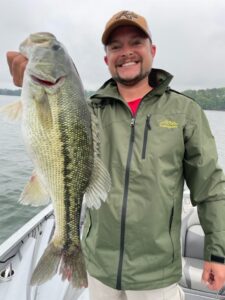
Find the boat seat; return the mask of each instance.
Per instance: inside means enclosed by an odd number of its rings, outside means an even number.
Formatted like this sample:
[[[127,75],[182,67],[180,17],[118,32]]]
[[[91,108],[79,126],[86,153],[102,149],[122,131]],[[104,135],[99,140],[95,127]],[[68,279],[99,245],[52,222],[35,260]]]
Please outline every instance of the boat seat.
[[[209,296],[209,293],[214,296],[215,292],[209,290],[206,285],[201,282],[202,272],[204,261],[204,233],[202,228],[200,224],[196,208],[192,207],[189,211],[184,214],[182,220],[181,234],[182,252],[182,265],[183,269],[182,274],[182,278],[179,284],[184,288],[189,290],[193,290],[201,292],[207,292]]]

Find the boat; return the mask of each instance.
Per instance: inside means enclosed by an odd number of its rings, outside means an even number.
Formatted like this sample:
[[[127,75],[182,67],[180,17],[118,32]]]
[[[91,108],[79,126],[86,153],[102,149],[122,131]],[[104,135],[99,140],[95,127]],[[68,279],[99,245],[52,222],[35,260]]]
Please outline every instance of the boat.
[[[49,205],[29,221],[4,242],[0,247],[0,299],[3,300],[61,300],[89,300],[89,293],[88,288],[79,289],[73,288],[71,284],[67,281],[62,281],[60,276],[57,274],[49,281],[39,286],[32,286],[29,284],[32,272],[36,264],[44,251],[50,240],[54,231],[54,214],[52,205]],[[196,208],[191,206],[189,192],[185,190],[183,200],[181,238],[182,253],[183,275],[179,283],[185,294],[185,300],[200,300],[225,299],[225,288],[218,292],[210,291],[201,281],[203,261],[204,234],[199,221]]]

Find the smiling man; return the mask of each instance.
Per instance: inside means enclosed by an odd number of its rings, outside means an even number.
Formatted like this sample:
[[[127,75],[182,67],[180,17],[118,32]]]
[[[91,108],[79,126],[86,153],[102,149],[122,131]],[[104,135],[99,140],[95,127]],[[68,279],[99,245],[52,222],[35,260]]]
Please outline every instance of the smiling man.
[[[181,276],[180,232],[183,183],[185,179],[190,189],[193,205],[198,205],[200,220],[206,235],[205,257],[206,261],[204,268],[203,278],[211,289],[220,289],[225,279],[225,264],[219,264],[214,255],[224,261],[225,251],[225,223],[223,219],[225,199],[225,181],[223,173],[216,165],[217,157],[214,140],[210,132],[206,118],[200,107],[192,100],[170,89],[168,85],[172,78],[170,74],[162,70],[153,69],[152,65],[156,52],[156,47],[152,42],[152,37],[146,21],[143,17],[133,12],[123,11],[114,15],[106,25],[102,38],[106,54],[104,59],[112,76],[91,98],[91,105],[99,121],[102,141],[101,148],[102,156],[112,176],[112,186],[108,203],[98,211],[90,211],[86,221],[83,244],[89,273],[89,287],[92,300],[102,299],[141,299],[145,300],[156,299],[184,299],[184,295],[177,284]],[[217,215],[218,223],[213,217]]]
[[[190,189],[192,205],[197,205],[200,221],[205,233],[205,242],[203,279],[210,289],[217,290],[223,286],[225,278],[225,180],[223,172],[217,165],[217,154],[214,139],[209,128],[204,112],[193,100],[169,88],[172,77],[168,72],[151,67],[156,51],[147,22],[142,16],[130,11],[123,11],[116,14],[108,21],[102,36],[102,40],[106,53],[105,60],[112,77],[90,98],[90,105],[99,122],[102,158],[110,173],[112,180],[112,186],[107,203],[103,204],[99,210],[89,210],[86,216],[83,234],[82,246],[86,259],[86,263],[89,274],[90,300],[175,300],[184,299],[183,293],[177,284],[181,277],[181,260],[180,235],[182,200],[184,180]],[[8,52],[8,63],[15,84],[21,85],[26,64],[26,59],[16,52]]]
[[[149,87],[147,77],[149,75],[151,68],[156,49],[154,45],[151,44],[150,38],[139,29],[133,26],[123,26],[122,28],[118,28],[113,31],[107,44],[106,51],[105,61],[113,78],[118,84],[119,86],[123,87],[123,85],[132,86],[138,84],[143,84],[144,81],[149,90]]]

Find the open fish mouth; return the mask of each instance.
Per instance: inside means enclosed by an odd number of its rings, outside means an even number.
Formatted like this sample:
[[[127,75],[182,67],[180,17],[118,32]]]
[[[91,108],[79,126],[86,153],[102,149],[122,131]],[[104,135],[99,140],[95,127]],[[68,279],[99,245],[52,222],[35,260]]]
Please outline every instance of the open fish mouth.
[[[63,83],[65,79],[65,76],[59,77],[59,78],[55,80],[43,79],[38,77],[34,75],[30,75],[31,78],[33,82],[34,82],[40,85],[47,87],[54,87],[59,85]]]

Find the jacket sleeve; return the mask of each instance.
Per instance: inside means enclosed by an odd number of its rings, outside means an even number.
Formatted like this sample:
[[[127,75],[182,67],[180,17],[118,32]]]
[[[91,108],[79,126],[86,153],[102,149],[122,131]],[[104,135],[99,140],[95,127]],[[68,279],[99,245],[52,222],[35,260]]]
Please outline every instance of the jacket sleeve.
[[[184,175],[187,185],[190,190],[191,199],[193,206],[197,205],[198,213],[201,225],[205,234],[204,257],[206,261],[212,261],[220,263],[225,263],[225,177],[221,168],[217,165],[218,157],[214,138],[211,132],[206,116],[200,107],[196,104],[192,102],[192,110],[190,119],[186,123],[184,130],[184,141],[185,145],[184,164]]]

